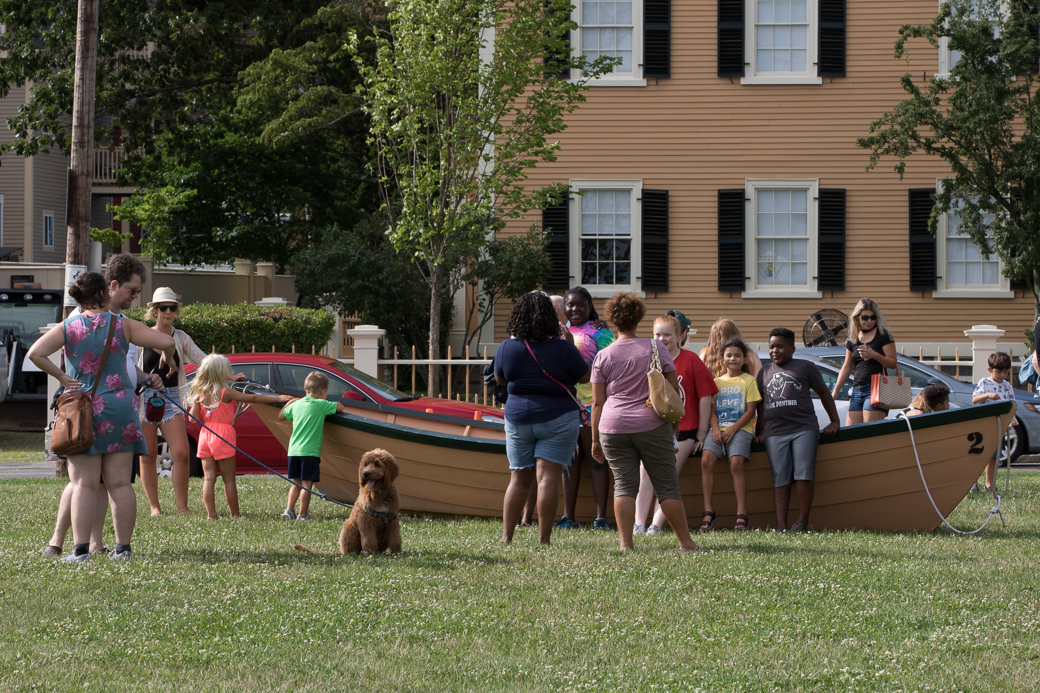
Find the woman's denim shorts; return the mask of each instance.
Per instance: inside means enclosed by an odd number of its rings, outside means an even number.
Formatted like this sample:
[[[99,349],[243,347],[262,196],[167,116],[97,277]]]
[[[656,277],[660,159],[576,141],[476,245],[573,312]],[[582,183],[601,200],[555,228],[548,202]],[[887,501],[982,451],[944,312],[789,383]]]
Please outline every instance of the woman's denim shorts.
[[[510,470],[520,470],[529,468],[535,465],[535,459],[540,458],[558,464],[566,468],[570,466],[577,442],[580,428],[578,412],[574,410],[547,422],[528,424],[512,424],[507,419],[505,423],[507,456]]]
[[[880,411],[887,412],[888,410],[873,406],[870,401],[871,399],[871,385],[860,385],[853,387],[850,397],[849,404],[849,411]]]

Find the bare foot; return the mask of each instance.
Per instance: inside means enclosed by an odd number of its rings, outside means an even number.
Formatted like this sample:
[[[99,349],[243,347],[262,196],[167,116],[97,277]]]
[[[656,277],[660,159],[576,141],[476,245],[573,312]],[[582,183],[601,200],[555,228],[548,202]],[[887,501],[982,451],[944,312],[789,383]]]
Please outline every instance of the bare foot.
[[[219,516],[215,515],[211,516],[207,516],[207,519],[210,520],[218,520],[219,518]]]
[[[685,552],[696,552],[703,551],[703,548],[695,543],[691,543],[690,545],[684,546],[680,546],[680,551]]]
[[[150,513],[152,517],[156,517],[161,516],[161,510],[160,508],[156,508],[152,507]]]
[[[187,508],[178,508],[177,511],[178,514],[187,515],[193,515],[194,513],[193,509]]]

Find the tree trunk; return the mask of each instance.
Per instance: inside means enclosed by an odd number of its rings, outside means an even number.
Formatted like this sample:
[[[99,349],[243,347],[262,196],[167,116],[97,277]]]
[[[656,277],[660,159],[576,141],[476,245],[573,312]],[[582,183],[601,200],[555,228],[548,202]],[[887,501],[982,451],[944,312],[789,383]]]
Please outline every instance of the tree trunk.
[[[430,303],[429,341],[430,345],[430,359],[441,359],[440,337],[441,333],[441,317],[443,294],[446,281],[445,271],[443,267],[439,265],[434,267],[430,277],[431,290]],[[429,395],[433,397],[438,396],[441,387],[440,366],[435,366],[430,369],[431,376],[429,386]]]
[[[85,268],[88,260],[91,190],[94,147],[94,115],[98,29],[98,0],[78,0],[77,31],[75,65],[74,99],[72,125],[71,173],[69,186],[66,264]],[[72,306],[66,306],[65,316],[71,312]]]

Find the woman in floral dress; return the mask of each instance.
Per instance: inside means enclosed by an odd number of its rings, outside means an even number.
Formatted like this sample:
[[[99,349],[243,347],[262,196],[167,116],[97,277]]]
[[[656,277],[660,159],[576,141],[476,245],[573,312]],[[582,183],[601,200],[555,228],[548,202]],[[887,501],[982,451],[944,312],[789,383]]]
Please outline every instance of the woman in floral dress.
[[[89,538],[94,519],[98,487],[103,477],[108,491],[117,546],[111,557],[130,558],[130,543],[136,519],[136,496],[130,481],[133,454],[148,454],[140,426],[137,398],[130,386],[125,364],[128,343],[160,349],[172,363],[174,352],[173,338],[150,329],[144,324],[108,312],[109,297],[106,283],[100,274],[91,272],[80,275],[68,291],[83,311],[65,320],[61,330],[51,329],[33,345],[27,355],[40,369],[57,379],[67,390],[80,389],[90,390],[99,382],[93,399],[94,442],[91,447],[68,457],[70,480],[74,486],[71,506],[75,551],[62,560],[80,563],[89,559]],[[114,320],[115,328],[109,355],[102,370],[101,363],[110,324]],[[65,372],[61,371],[48,357],[64,346]]]

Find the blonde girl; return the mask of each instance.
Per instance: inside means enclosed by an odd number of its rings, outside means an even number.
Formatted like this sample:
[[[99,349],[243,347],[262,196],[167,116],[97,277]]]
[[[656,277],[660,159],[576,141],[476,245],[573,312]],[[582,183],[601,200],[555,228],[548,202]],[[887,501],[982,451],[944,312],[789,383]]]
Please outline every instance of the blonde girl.
[[[851,374],[853,375],[853,386],[847,415],[846,426],[885,419],[888,411],[873,406],[870,401],[871,381],[873,375],[884,373],[886,368],[897,368],[896,344],[889,331],[887,322],[877,303],[869,298],[863,298],[856,305],[852,313],[850,328],[850,338],[846,343],[846,356],[831,395],[836,397]]]
[[[707,346],[700,351],[699,355],[714,377],[719,377],[725,374],[726,370],[723,361],[723,346],[727,340],[738,339],[746,343],[736,323],[728,318],[719,318],[710,329]],[[747,360],[750,376],[755,377],[762,366],[761,361],[755,352],[749,350]]]
[[[755,378],[751,377],[748,361],[749,348],[740,339],[729,339],[722,346],[725,374],[714,379],[718,390],[710,416],[711,433],[705,442],[701,463],[704,510],[699,530],[710,531],[715,526],[716,514],[713,507],[714,466],[717,459],[729,459],[736,503],[735,530],[747,530],[749,526],[746,504],[746,481],[743,463],[748,459],[754,435],[756,407],[761,398]]]
[[[203,496],[208,518],[214,520],[218,518],[215,503],[215,486],[218,469],[224,483],[225,497],[231,517],[240,517],[236,480],[235,451],[236,436],[233,426],[237,402],[258,403],[280,402],[285,403],[294,399],[287,395],[264,395],[243,393],[226,387],[231,377],[230,364],[227,358],[219,354],[212,354],[203,359],[190,390],[191,415],[201,420],[204,425],[199,437],[198,456],[201,460],[204,473]]]

